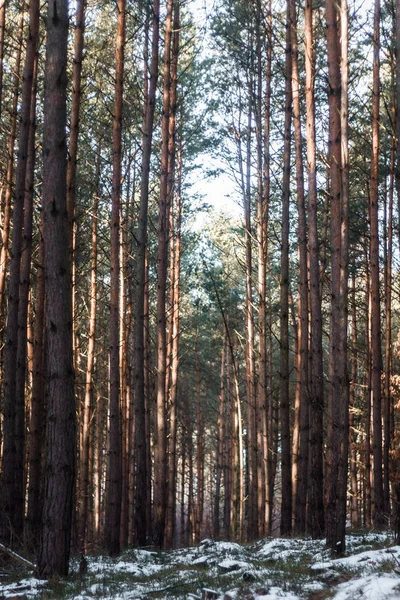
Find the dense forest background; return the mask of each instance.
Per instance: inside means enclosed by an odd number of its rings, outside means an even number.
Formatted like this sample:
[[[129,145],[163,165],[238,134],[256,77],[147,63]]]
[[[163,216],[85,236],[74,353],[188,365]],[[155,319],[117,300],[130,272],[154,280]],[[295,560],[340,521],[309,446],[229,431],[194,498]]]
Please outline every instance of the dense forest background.
[[[0,542],[28,554],[36,553],[40,575],[67,574],[70,549],[85,553],[105,547],[112,556],[129,545],[169,547],[199,543],[203,536],[247,542],[270,534],[326,536],[329,549],[343,554],[346,527],[400,528],[399,381],[400,121],[400,5],[388,0],[381,3],[280,0],[150,1],[0,0],[0,142],[1,480]],[[212,179],[221,209],[210,206],[202,193]]]

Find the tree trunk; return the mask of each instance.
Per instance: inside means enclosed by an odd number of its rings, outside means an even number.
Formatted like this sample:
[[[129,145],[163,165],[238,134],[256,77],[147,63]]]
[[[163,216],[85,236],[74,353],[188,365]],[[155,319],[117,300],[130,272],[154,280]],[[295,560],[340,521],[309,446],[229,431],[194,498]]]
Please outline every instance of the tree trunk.
[[[95,192],[93,200],[91,234],[92,241],[91,250],[90,295],[90,304],[89,327],[87,358],[85,385],[85,393],[83,411],[83,417],[80,462],[79,516],[78,520],[79,530],[78,536],[80,551],[85,553],[87,549],[86,543],[89,502],[89,455],[91,411],[93,403],[93,378],[95,358],[96,324],[97,302],[97,228],[99,196],[100,163],[101,151],[101,147],[100,143],[97,152],[96,183]]]
[[[390,458],[391,436],[391,422],[392,402],[391,391],[392,369],[392,316],[391,312],[392,302],[392,271],[393,249],[393,206],[394,184],[395,146],[395,138],[393,135],[390,157],[390,174],[388,196],[387,238],[385,246],[386,250],[385,273],[385,309],[386,313],[385,326],[386,331],[385,348],[385,384],[384,407],[384,444],[383,467],[384,511],[386,515],[390,515]],[[392,114],[395,116],[394,102]]]
[[[87,0],[77,0],[75,12],[74,54],[73,59],[72,84],[72,94],[70,124],[70,132],[68,153],[67,176],[67,204],[69,224],[69,245],[71,256],[72,294],[74,363],[77,368],[79,360],[77,355],[78,349],[77,337],[78,326],[76,300],[76,275],[75,258],[77,227],[75,218],[76,216],[76,182],[80,110],[82,92],[81,79],[84,44],[85,14]]]
[[[21,97],[21,109],[14,207],[9,287],[8,292],[7,321],[4,355],[4,404],[5,408],[3,470],[4,515],[9,522],[15,536],[19,539],[23,532],[24,510],[25,408],[24,402],[25,384],[27,298],[21,309],[26,314],[19,314],[25,323],[19,323],[25,331],[25,339],[21,338],[24,348],[18,358],[18,324],[22,235],[24,220],[25,182],[27,170],[28,151],[31,120],[32,93],[39,26],[39,1],[32,0],[30,6],[29,30],[23,75],[23,85]],[[17,387],[17,358],[22,361],[18,374],[22,379]],[[11,193],[11,181],[6,184]],[[28,276],[30,264],[27,264]],[[8,173],[12,176],[12,170]],[[26,289],[28,293],[29,283]]]
[[[371,342],[372,388],[373,434],[374,503],[374,513],[373,518],[375,527],[381,528],[385,525],[383,495],[382,464],[382,393],[381,389],[382,369],[381,338],[379,273],[379,221],[378,217],[379,151],[379,123],[380,89],[379,78],[380,74],[379,55],[380,36],[379,32],[380,22],[380,0],[375,0],[374,16],[373,59],[372,135],[371,173],[370,182],[370,265],[371,287]]]
[[[357,433],[355,416],[356,414],[356,388],[358,381],[358,371],[357,364],[358,360],[357,341],[357,320],[356,297],[356,288],[355,265],[353,265],[352,284],[352,344],[351,367],[350,400],[349,434],[350,452],[350,475],[351,497],[351,523],[353,528],[358,527],[359,523],[358,496],[357,467]]]
[[[291,13],[292,39],[292,84],[293,106],[293,119],[295,138],[296,160],[296,174],[298,213],[298,246],[299,268],[299,314],[298,337],[299,354],[297,358],[299,386],[299,445],[295,450],[297,461],[297,469],[294,494],[295,501],[294,518],[294,532],[301,535],[306,532],[307,484],[309,445],[309,409],[308,386],[308,337],[309,333],[308,310],[308,282],[307,239],[305,205],[303,156],[303,142],[302,138],[299,79],[296,2],[292,0],[290,9]]]
[[[145,95],[144,118],[144,131],[142,143],[143,152],[138,227],[136,239],[137,245],[136,269],[137,281],[135,304],[134,344],[135,414],[135,462],[136,466],[135,479],[135,512],[134,527],[136,540],[139,545],[145,545],[150,524],[147,518],[147,513],[150,500],[148,493],[148,482],[151,476],[151,468],[147,460],[146,423],[145,374],[145,292],[147,279],[146,260],[148,203],[149,189],[149,177],[156,93],[158,76],[159,21],[160,5],[159,0],[154,0],[153,7],[152,48],[149,88]],[[145,84],[147,91],[147,80]]]
[[[331,317],[329,359],[328,425],[326,479],[327,516],[326,520],[327,546],[340,555],[345,549],[346,499],[347,485],[348,443],[348,397],[347,348],[347,191],[341,180],[346,177],[347,167],[344,148],[346,144],[346,132],[343,127],[343,113],[347,104],[345,75],[347,71],[347,59],[343,54],[347,39],[347,31],[343,27],[343,18],[347,13],[347,7],[342,8],[342,63],[340,49],[338,24],[339,20],[338,7],[332,0],[328,0],[326,6],[329,91],[328,97],[329,107],[329,154],[331,210]]]
[[[292,490],[291,467],[290,415],[289,380],[289,208],[290,186],[290,155],[292,108],[292,50],[290,8],[290,0],[287,0],[286,17],[287,21],[286,38],[286,68],[284,143],[282,197],[282,222],[281,245],[280,278],[280,406],[281,432],[281,454],[282,488],[281,520],[280,529],[281,535],[287,535],[291,533],[292,525]]]
[[[18,30],[16,62],[15,67],[15,74],[13,80],[13,96],[11,116],[10,130],[8,138],[7,152],[6,187],[5,191],[2,239],[0,254],[0,315],[4,315],[4,296],[7,270],[9,246],[9,240],[11,220],[12,197],[13,187],[14,161],[15,143],[17,128],[19,95],[20,87],[20,72],[23,44],[24,12],[21,12]],[[7,479],[7,475],[3,475],[3,482]],[[5,423],[8,418],[5,412]],[[3,452],[7,452],[6,447]]]
[[[35,316],[33,332],[33,359],[32,380],[31,411],[29,425],[29,470],[28,501],[25,534],[25,538],[28,542],[29,546],[36,549],[39,540],[42,512],[42,462],[45,432],[45,408],[44,385],[44,374],[45,368],[44,359],[44,307],[45,303],[44,290],[45,285],[44,268],[44,253],[42,232],[40,227],[39,257],[36,275],[36,293]]]
[[[2,114],[3,87],[4,60],[4,46],[5,28],[6,6],[6,0],[0,0],[0,118]]]
[[[121,455],[121,417],[120,394],[119,343],[119,326],[120,274],[119,243],[121,195],[122,131],[123,87],[124,75],[125,16],[125,0],[118,0],[117,7],[118,13],[116,51],[116,74],[113,131],[113,167],[112,190],[111,231],[111,289],[110,312],[110,363],[109,438],[109,451],[107,467],[107,475],[105,537],[109,555],[114,556],[120,553],[120,531],[122,476]]]
[[[68,244],[68,222],[66,200],[66,84],[68,25],[68,3],[63,0],[56,0],[49,6],[47,21],[47,47],[45,80],[43,157],[44,161],[42,199],[43,197],[45,274],[45,315],[48,418],[47,423],[47,445],[46,478],[43,511],[43,525],[38,557],[38,572],[41,577],[48,578],[57,575],[64,576],[68,574],[75,467],[75,411],[72,354],[72,324],[71,293]]]
[[[161,168],[158,228],[157,277],[157,388],[156,429],[154,439],[154,529],[156,536],[156,544],[163,546],[165,530],[167,458],[166,403],[166,366],[167,361],[166,326],[166,298],[168,251],[169,225],[168,168],[169,164],[168,154],[170,107],[170,78],[172,24],[173,0],[168,0],[165,32],[164,63],[163,102],[162,133]]]
[[[305,7],[305,59],[306,81],[306,128],[308,183],[308,230],[310,277],[310,350],[309,354],[310,366],[309,372],[310,414],[310,442],[308,508],[308,528],[313,538],[317,538],[324,534],[324,511],[323,488],[321,484],[323,480],[323,421],[324,401],[323,376],[322,331],[320,268],[318,251],[319,247],[318,235],[316,149],[315,114],[315,94],[314,90],[315,70],[315,62],[313,34],[313,17],[312,0],[306,0]]]

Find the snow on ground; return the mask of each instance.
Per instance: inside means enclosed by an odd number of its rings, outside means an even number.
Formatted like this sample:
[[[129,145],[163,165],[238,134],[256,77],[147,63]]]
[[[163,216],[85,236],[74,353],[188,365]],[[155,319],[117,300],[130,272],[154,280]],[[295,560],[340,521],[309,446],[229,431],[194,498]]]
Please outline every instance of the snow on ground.
[[[218,542],[208,539],[196,547],[164,552],[144,550],[128,550],[115,560],[105,556],[88,556],[88,573],[84,577],[78,574],[79,560],[72,560],[71,575],[66,581],[46,582],[27,577],[27,573],[7,573],[0,568],[0,600],[56,599],[77,600],[148,600],[157,599],[200,600],[204,589],[213,589],[221,600],[368,600],[400,600],[400,546],[394,546],[387,535],[370,533],[363,535],[348,535],[346,542],[348,550],[345,557],[333,560],[323,540],[269,538],[248,546],[230,542]]]

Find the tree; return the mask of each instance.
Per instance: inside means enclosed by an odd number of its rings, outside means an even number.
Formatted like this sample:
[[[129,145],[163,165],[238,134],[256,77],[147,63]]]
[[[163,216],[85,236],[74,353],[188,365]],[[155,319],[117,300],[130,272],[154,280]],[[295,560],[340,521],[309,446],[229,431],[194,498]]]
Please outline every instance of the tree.
[[[113,127],[113,160],[111,226],[111,288],[110,311],[110,362],[109,433],[109,450],[107,466],[106,528],[105,532],[106,542],[110,555],[117,555],[120,550],[121,489],[122,485],[121,442],[121,418],[120,395],[119,342],[120,262],[120,223],[121,201],[122,110],[123,105],[124,61],[125,31],[125,0],[119,0],[117,6],[117,32],[115,56],[116,62],[115,93]]]
[[[46,59],[46,90],[44,104],[44,121],[43,136],[44,162],[42,200],[43,204],[44,231],[45,303],[47,430],[47,449],[42,529],[38,555],[38,572],[42,578],[68,574],[75,471],[75,425],[74,380],[72,361],[72,317],[68,238],[68,218],[66,202],[66,79],[68,20],[68,3],[64,0],[56,0],[49,5],[47,20]]]

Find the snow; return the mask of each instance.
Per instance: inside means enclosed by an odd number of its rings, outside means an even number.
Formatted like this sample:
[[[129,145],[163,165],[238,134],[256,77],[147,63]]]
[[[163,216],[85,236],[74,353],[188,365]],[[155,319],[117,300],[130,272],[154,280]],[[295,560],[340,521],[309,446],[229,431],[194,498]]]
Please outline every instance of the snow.
[[[83,578],[77,575],[79,560],[75,559],[71,564],[72,576],[64,583],[57,583],[65,586],[62,597],[68,600],[89,600],[95,598],[106,600],[141,600],[153,597],[181,600],[201,598],[203,589],[213,589],[220,594],[219,598],[238,600],[245,598],[256,600],[304,600],[318,595],[335,600],[400,600],[400,546],[394,546],[387,535],[372,533],[365,535],[351,535],[346,538],[347,556],[333,560],[323,540],[269,538],[248,546],[230,542],[219,542],[208,539],[203,541],[198,547],[185,548],[168,552],[160,552],[145,550],[129,550],[116,559],[103,556],[88,556],[88,573]],[[13,572],[7,582],[7,573],[0,580],[0,598],[40,599],[45,588],[49,597],[58,598],[58,590],[52,590],[52,584],[32,578],[21,577],[18,582]]]
[[[336,600],[398,600],[400,597],[400,578],[388,575],[378,575],[374,574],[366,577],[358,578],[354,580],[340,584],[336,593],[333,597]]]

